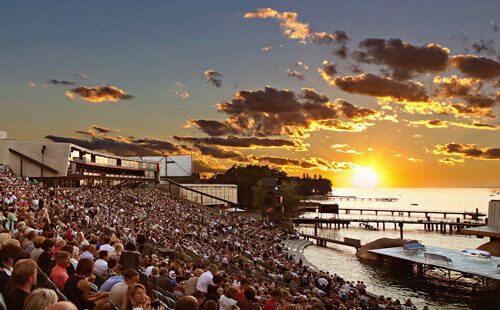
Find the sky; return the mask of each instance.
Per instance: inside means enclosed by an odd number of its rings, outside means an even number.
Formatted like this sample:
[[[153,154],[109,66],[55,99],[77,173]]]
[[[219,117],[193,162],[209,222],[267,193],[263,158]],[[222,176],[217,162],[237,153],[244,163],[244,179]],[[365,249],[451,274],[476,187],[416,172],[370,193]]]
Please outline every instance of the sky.
[[[284,170],[291,175],[315,174],[330,178],[336,186],[425,187],[500,187],[500,43],[500,1],[454,1],[61,1],[0,1],[0,130],[7,131],[10,138],[44,141],[70,142],[92,149],[121,155],[192,154],[194,170],[207,175],[223,171],[235,164],[265,164]]]

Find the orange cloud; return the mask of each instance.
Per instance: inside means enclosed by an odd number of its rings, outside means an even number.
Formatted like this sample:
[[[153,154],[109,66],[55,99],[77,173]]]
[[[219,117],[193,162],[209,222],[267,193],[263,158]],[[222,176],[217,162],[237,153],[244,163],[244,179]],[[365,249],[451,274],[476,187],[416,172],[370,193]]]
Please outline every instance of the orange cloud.
[[[292,39],[299,39],[301,44],[306,44],[306,39],[310,39],[310,41],[316,44],[326,44],[337,43],[341,44],[345,43],[348,39],[347,35],[342,31],[336,31],[332,34],[321,32],[311,32],[308,23],[304,23],[297,20],[298,14],[294,12],[282,12],[282,13],[270,8],[260,8],[253,12],[249,12],[244,15],[244,18],[257,18],[264,19],[271,18],[279,20],[284,35]]]
[[[358,76],[337,77],[333,82],[338,88],[346,92],[351,93],[365,95],[380,98],[388,98],[400,102],[428,102],[429,98],[422,84],[409,81],[399,81],[386,77],[381,77],[371,74],[364,73]]]
[[[500,148],[479,148],[474,144],[464,144],[452,142],[445,145],[436,145],[433,154],[444,154],[462,157],[463,158],[468,158],[488,160],[500,159]]]
[[[103,86],[91,87],[82,86],[71,89],[72,94],[67,91],[65,95],[73,99],[73,93],[79,96],[83,99],[87,101],[96,102],[108,101],[115,102],[119,100],[130,100],[134,98],[134,96],[127,94],[122,90],[118,88],[111,86]]]
[[[443,159],[439,159],[438,162],[449,166],[454,166],[459,163],[463,163],[465,160],[462,158],[457,159],[455,158],[441,158]]]
[[[66,91],[65,94],[65,96],[71,99],[74,99],[74,97],[73,93],[72,93],[68,91]]]
[[[498,126],[482,123],[477,122],[469,123],[463,123],[447,121],[435,120],[430,120],[428,121],[422,120],[418,121],[411,121],[410,124],[414,126],[424,125],[428,128],[447,128],[451,126],[457,127],[477,129],[496,130],[500,129],[499,128]]]

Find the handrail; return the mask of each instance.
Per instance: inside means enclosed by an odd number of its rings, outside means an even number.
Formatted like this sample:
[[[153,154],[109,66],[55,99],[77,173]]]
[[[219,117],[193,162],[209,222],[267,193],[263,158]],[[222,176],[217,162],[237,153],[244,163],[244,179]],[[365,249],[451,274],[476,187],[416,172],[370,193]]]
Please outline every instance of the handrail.
[[[210,194],[199,191],[188,187],[171,180],[166,178],[163,179],[161,179],[186,190],[199,194],[203,196],[227,203],[231,206],[235,208],[237,204],[231,201],[227,200],[223,198],[217,197]]]

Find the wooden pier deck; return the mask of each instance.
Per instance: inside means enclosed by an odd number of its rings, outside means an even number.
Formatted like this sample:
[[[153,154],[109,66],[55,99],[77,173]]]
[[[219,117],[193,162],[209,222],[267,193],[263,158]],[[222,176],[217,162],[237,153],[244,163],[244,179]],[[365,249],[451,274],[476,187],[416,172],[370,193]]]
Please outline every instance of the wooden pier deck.
[[[394,224],[394,229],[402,228],[404,224],[419,224],[424,226],[424,230],[429,231],[438,231],[444,233],[448,232],[453,233],[454,230],[458,232],[465,228],[484,226],[486,224],[482,222],[464,222],[448,220],[431,220],[412,218],[403,219],[399,218],[387,219],[389,218],[366,218],[362,217],[354,218],[318,218],[320,217],[312,218],[308,218],[301,217],[292,219],[292,222],[297,225],[304,224],[316,225],[319,228],[334,228],[332,229],[348,228],[353,223],[371,223],[375,224],[377,229],[379,229],[381,225],[384,231],[386,228],[386,224]]]
[[[319,235],[318,235],[316,231],[316,235],[301,233],[298,234],[303,237],[307,240],[312,239],[316,240],[316,243],[320,246],[324,246],[326,247],[328,242],[331,243],[339,244],[347,246],[356,247],[354,248],[359,249],[362,245],[359,239],[354,239],[345,237],[344,240],[339,240]]]

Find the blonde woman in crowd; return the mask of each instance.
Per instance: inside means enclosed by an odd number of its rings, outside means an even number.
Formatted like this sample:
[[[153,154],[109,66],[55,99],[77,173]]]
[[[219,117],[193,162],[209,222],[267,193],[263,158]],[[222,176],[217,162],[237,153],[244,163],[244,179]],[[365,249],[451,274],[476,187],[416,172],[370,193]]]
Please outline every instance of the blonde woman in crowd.
[[[135,283],[136,284],[129,285],[126,292],[126,297],[123,302],[122,310],[138,310],[136,309],[152,310],[150,298],[146,295],[146,291],[145,287],[141,284]]]
[[[53,290],[44,288],[40,288],[33,291],[28,295],[24,303],[23,310],[45,310],[51,305],[57,302],[58,298],[57,293]]]

